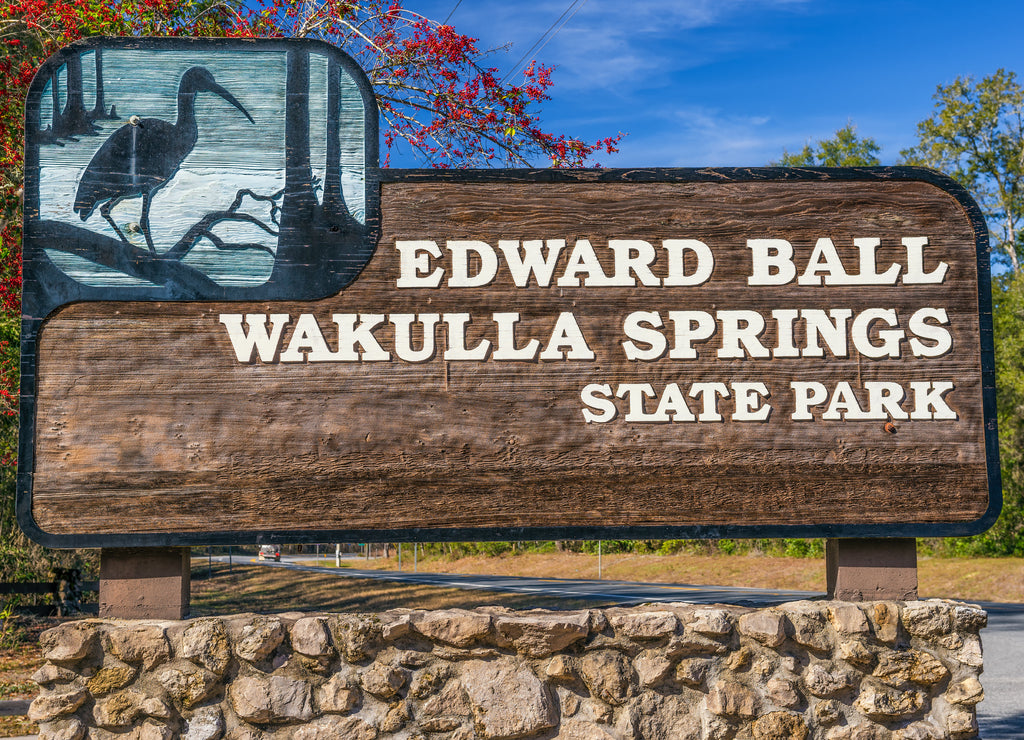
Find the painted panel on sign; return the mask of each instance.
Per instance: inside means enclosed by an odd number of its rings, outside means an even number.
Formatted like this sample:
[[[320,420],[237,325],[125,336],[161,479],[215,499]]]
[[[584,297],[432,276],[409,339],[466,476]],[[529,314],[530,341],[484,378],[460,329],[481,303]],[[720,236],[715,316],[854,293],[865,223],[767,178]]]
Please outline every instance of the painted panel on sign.
[[[26,153],[26,315],[38,317],[68,300],[272,297],[292,293],[303,283],[310,298],[329,294],[356,276],[375,242],[376,194],[367,174],[376,171],[376,109],[369,83],[352,61],[330,46],[301,40],[91,39],[64,50],[44,64],[29,93]]]

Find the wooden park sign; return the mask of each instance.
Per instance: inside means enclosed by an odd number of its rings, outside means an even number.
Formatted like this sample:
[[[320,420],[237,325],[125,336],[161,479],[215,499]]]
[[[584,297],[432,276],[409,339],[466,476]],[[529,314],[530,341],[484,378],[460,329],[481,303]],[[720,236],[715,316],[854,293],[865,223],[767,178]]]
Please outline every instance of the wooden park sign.
[[[1001,506],[995,423],[987,229],[975,202],[957,184],[935,173],[914,168],[422,171],[377,169],[377,113],[369,83],[348,56],[313,41],[97,40],[67,48],[42,67],[28,99],[20,522],[37,541],[56,546],[180,545],[205,542],[771,536],[913,536],[967,534],[989,527]]]

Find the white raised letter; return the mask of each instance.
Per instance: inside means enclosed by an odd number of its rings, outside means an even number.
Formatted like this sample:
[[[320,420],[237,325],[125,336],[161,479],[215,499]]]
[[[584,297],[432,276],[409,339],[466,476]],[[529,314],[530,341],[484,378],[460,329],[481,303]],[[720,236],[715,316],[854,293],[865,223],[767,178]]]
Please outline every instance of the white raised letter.
[[[660,285],[660,280],[651,271],[649,266],[654,262],[656,256],[654,247],[646,241],[638,240],[608,240],[608,246],[614,253],[614,262],[615,266],[611,284],[619,286],[634,286],[636,282],[634,278],[630,276],[630,270],[635,274],[641,285],[651,287]]]
[[[553,239],[546,242],[548,252],[546,258],[542,251],[545,242],[541,240],[523,240],[521,257],[519,242],[511,240],[499,240],[498,247],[503,253],[514,283],[519,288],[527,287],[531,273],[533,274],[539,287],[550,287],[552,275],[560,255],[566,244],[563,239]]]
[[[219,321],[226,327],[237,361],[244,363],[254,362],[253,355],[257,353],[261,362],[273,362],[279,347],[282,333],[290,318],[288,314],[270,314],[271,327],[269,333],[266,326],[267,314],[245,314],[245,321],[249,327],[249,333],[245,332],[242,327],[242,314],[220,314]]]
[[[296,322],[293,332],[286,351],[282,353],[280,358],[281,362],[302,362],[307,358],[304,350],[308,350],[308,361],[328,361],[335,358],[329,350],[325,342],[320,328],[313,314],[301,314]]]
[[[699,382],[691,384],[689,395],[693,398],[700,398],[702,402],[702,410],[698,417],[698,421],[723,421],[723,417],[717,409],[717,401],[719,396],[726,398],[730,396],[728,387],[724,383],[718,382]]]
[[[864,356],[873,358],[892,357],[900,357],[900,341],[904,335],[903,330],[880,330],[878,334],[881,341],[880,345],[875,345],[870,342],[871,325],[876,321],[883,321],[890,326],[896,326],[898,322],[895,310],[891,309],[871,308],[863,311],[854,319],[851,329],[851,335],[855,348]]]
[[[472,349],[466,348],[466,326],[471,320],[470,314],[466,313],[443,314],[443,320],[448,326],[448,346],[444,354],[444,360],[457,360],[482,361],[486,359],[492,345],[489,340],[483,339]]]
[[[674,324],[674,344],[669,354],[671,359],[694,359],[698,357],[698,353],[692,346],[693,342],[706,340],[714,334],[716,327],[716,322],[710,314],[702,311],[669,311],[669,318]]]
[[[624,333],[629,339],[622,343],[627,359],[649,361],[656,360],[663,356],[667,348],[667,341],[664,335],[657,329],[664,325],[659,313],[654,311],[635,311],[626,316],[623,329]],[[649,346],[644,350],[630,340],[636,340]]]
[[[441,258],[441,251],[434,241],[419,240],[421,241],[396,241],[396,248],[400,253],[400,266],[399,277],[396,283],[397,288],[438,287],[442,279],[443,269],[438,266],[430,275],[425,274],[430,270],[430,260],[428,254],[436,258]]]
[[[618,386],[616,396],[628,400],[628,410],[624,418],[628,422],[649,422],[655,420],[656,415],[647,414],[644,410],[644,397],[654,397],[656,394],[651,384],[647,383],[640,384],[636,383],[623,383]]]
[[[595,355],[589,347],[577,322],[574,315],[570,312],[561,312],[557,320],[548,344],[540,355],[540,360],[591,360],[595,359]],[[562,351],[562,347],[568,347],[567,353]]]
[[[491,357],[495,360],[516,361],[529,361],[535,358],[541,345],[538,339],[531,339],[521,348],[515,348],[515,325],[520,319],[519,313],[515,312],[496,313],[491,316],[497,325],[497,342]]]
[[[819,382],[813,381],[808,382],[792,381],[790,385],[794,393],[795,412],[791,415],[792,420],[801,421],[810,421],[814,418],[809,409],[822,403],[828,398],[827,386]]]
[[[943,397],[945,393],[953,390],[954,386],[953,382],[947,381],[936,382],[926,381],[912,381],[910,385],[914,395],[914,409],[909,418],[916,420],[957,420],[957,415],[946,403]]]
[[[666,286],[689,286],[702,284],[711,277],[714,266],[714,259],[712,251],[705,243],[694,239],[667,239],[662,241],[662,246],[668,254],[668,268],[667,275],[662,284]],[[685,250],[692,251],[696,256],[697,263],[694,272],[690,275],[685,274]]]
[[[869,395],[869,418],[884,420],[890,418],[896,420],[906,420],[909,416],[900,405],[905,396],[905,391],[899,383],[891,382],[876,382],[868,381],[863,384]]]
[[[944,308],[921,308],[912,315],[908,323],[908,330],[917,336],[911,338],[909,342],[911,351],[915,356],[932,357],[940,356],[949,351],[952,345],[952,339],[949,331],[941,326],[937,326],[926,322],[929,318],[937,321],[941,324],[949,324],[948,314]],[[918,336],[936,343],[932,345],[927,345],[919,340]]]
[[[771,406],[767,404],[759,406],[762,397],[769,397],[769,392],[765,384],[760,382],[732,382],[731,386],[735,400],[735,410],[731,418],[736,421],[766,421],[771,413]]]
[[[557,281],[558,287],[575,287],[581,285],[577,273],[584,272],[588,275],[584,280],[583,284],[588,287],[599,287],[616,285],[613,279],[606,276],[590,242],[586,239],[578,239],[568,259],[564,273]]]
[[[605,423],[614,419],[618,412],[614,402],[607,398],[612,395],[612,388],[607,384],[587,384],[581,391],[581,400],[589,407],[581,410],[586,423]],[[595,409],[601,413],[594,413],[591,408]]]
[[[770,351],[759,342],[758,337],[765,329],[765,320],[759,312],[747,310],[737,311],[719,311],[717,315],[722,324],[722,346],[717,353],[718,358],[741,358],[747,356],[740,347],[740,343],[746,348],[746,352],[750,357],[765,358],[770,356]]]
[[[336,360],[347,361],[386,361],[390,359],[390,353],[384,350],[377,341],[373,333],[374,329],[384,322],[386,316],[377,314],[333,314],[332,319],[338,327],[339,343],[338,352],[331,357]],[[357,353],[356,348],[357,343],[362,348],[361,353]]]
[[[412,363],[416,363],[428,361],[434,357],[436,350],[435,329],[440,320],[440,314],[434,313],[422,314],[391,314],[388,318],[395,328],[395,353],[401,360]],[[423,336],[421,350],[412,350],[411,328],[412,323],[419,321],[423,326]]]
[[[497,272],[498,260],[493,248],[485,242],[479,241],[447,241],[446,248],[452,253],[451,274],[448,281],[448,287],[477,287],[486,285],[493,280]],[[471,252],[476,254],[480,260],[480,268],[475,275],[470,275],[469,256]]]
[[[903,279],[904,284],[942,283],[948,269],[948,264],[940,261],[934,270],[928,273],[924,273],[924,248],[928,243],[927,237],[904,237],[901,241],[907,252],[907,270]]]
[[[793,247],[788,241],[781,239],[747,239],[747,247],[752,250],[752,265],[751,274],[748,278],[748,285],[782,285],[790,283],[796,275],[796,269],[793,263]]]
[[[825,285],[840,285],[849,284],[848,276],[831,239],[823,237],[818,239],[804,272],[798,279],[798,285],[821,285],[821,278],[817,273],[823,270],[827,272],[825,279]]]

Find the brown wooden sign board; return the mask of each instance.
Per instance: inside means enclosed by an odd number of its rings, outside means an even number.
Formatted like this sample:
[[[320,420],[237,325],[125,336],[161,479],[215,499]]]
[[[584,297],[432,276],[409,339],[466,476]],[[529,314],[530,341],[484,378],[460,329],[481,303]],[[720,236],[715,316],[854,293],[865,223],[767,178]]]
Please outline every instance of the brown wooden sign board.
[[[992,525],[1001,505],[996,433],[987,229],[969,194],[947,178],[921,169],[794,170],[780,169],[580,171],[373,171],[367,181],[381,204],[374,251],[354,281],[322,298],[168,300],[144,295],[125,300],[82,297],[25,317],[25,388],[19,506],[22,526],[37,540],[53,546],[180,545],[205,542],[780,536],[930,536],[974,533]]]

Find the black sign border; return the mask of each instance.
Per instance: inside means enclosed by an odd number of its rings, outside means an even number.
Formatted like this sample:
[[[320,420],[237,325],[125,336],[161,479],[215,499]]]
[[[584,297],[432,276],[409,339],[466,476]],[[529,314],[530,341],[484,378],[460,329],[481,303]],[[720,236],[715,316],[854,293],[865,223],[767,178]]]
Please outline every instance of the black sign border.
[[[838,538],[897,538],[966,536],[981,533],[993,525],[1003,507],[996,416],[995,369],[988,226],[979,207],[967,190],[950,178],[932,170],[916,167],[812,168],[759,167],[755,168],[690,168],[459,170],[408,169],[380,170],[372,180],[374,188],[381,183],[535,183],[671,183],[826,182],[925,182],[946,192],[960,204],[971,223],[975,237],[978,291],[981,379],[989,501],[986,512],[974,521],[941,523],[744,525],[503,527],[324,530],[240,530],[191,533],[153,533],[53,534],[43,531],[32,517],[33,444],[35,436],[36,348],[43,319],[25,318],[22,325],[22,365],[21,428],[16,509],[19,524],[30,538],[46,547],[65,548],[218,545],[277,543],[457,541],[579,539],[689,539],[817,537]]]

